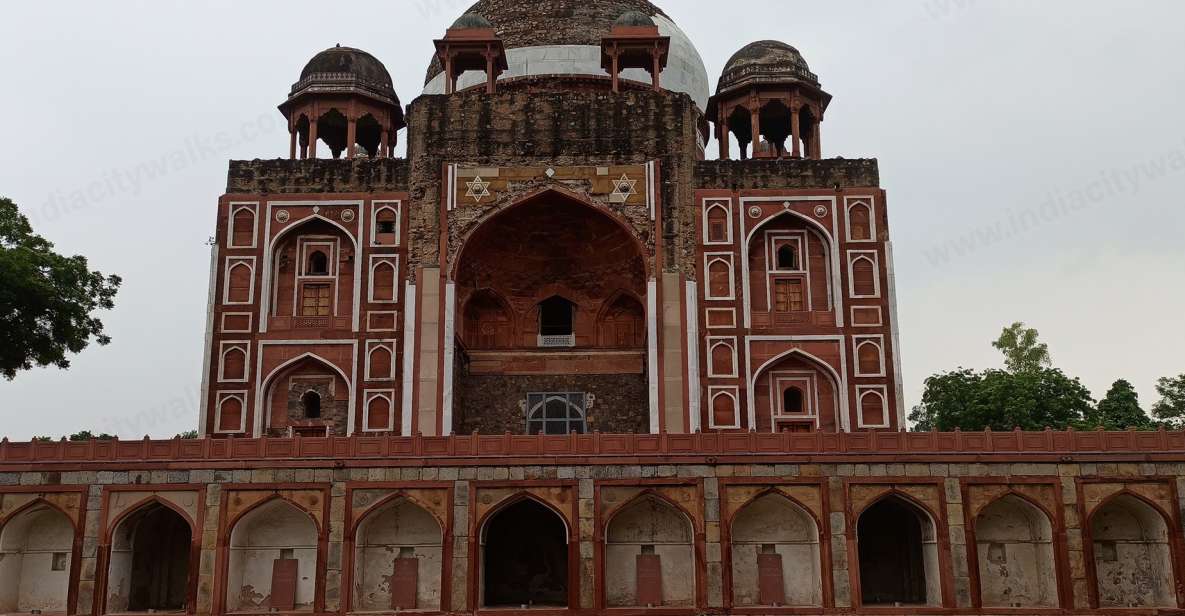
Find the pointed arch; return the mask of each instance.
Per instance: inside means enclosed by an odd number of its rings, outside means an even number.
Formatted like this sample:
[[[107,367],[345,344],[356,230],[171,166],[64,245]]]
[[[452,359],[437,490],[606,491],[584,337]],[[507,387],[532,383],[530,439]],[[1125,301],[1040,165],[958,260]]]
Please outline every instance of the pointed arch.
[[[344,236],[352,250],[354,265],[352,276],[353,291],[350,296],[354,307],[361,301],[362,264],[361,251],[358,237],[339,222],[317,213],[312,213],[302,219],[291,222],[266,244],[263,261],[260,300],[260,324],[261,332],[266,332],[270,319],[275,316],[281,285],[277,275],[282,255],[277,250],[288,237],[316,222],[326,223]],[[353,328],[357,332],[359,311],[354,310]],[[310,205],[312,202],[299,202],[292,205]],[[339,280],[347,273],[338,271]],[[360,202],[349,202],[349,206],[357,204],[360,208]],[[291,291],[295,299],[296,288]],[[270,215],[272,203],[268,209]]]
[[[285,361],[272,370],[261,382],[256,394],[256,401],[263,400],[264,406],[257,409],[254,420],[255,434],[259,436],[266,425],[265,419],[269,414],[272,404],[273,391],[276,379],[283,374],[290,368],[305,360],[311,360],[324,366],[341,378],[350,387],[347,393],[348,407],[351,411],[354,407],[354,381],[347,377],[346,373],[334,363],[311,351]],[[256,402],[257,408],[260,403]]]
[[[685,508],[652,488],[641,492],[605,515],[604,536],[605,551],[602,567],[605,578],[605,602],[610,607],[686,607],[696,604],[698,574],[694,547],[698,524]]]
[[[976,556],[972,564],[978,568],[979,604],[986,607],[1019,608],[1050,608],[1058,606],[1057,565],[1054,544],[1054,519],[1046,508],[1012,489],[979,508],[972,521],[972,533]]]
[[[470,349],[485,350],[508,348],[515,345],[515,315],[509,304],[502,295],[492,288],[479,288],[468,296],[461,312],[463,316],[462,338]]]
[[[239,205],[231,210],[228,248],[256,248],[257,220],[255,209],[247,205]]]
[[[224,292],[224,304],[250,304],[254,299],[254,279],[255,269],[253,264],[246,260],[230,260],[226,272],[226,286]]]
[[[848,231],[848,241],[861,242],[875,240],[875,221],[872,215],[872,208],[870,204],[864,201],[853,201],[847,207]]]
[[[479,526],[479,583],[471,587],[471,597],[480,607],[517,606],[525,604],[540,606],[571,606],[578,600],[574,589],[578,586],[574,535],[568,517],[548,503],[525,490],[504,499],[482,517]]]
[[[0,519],[0,613],[28,613],[35,610],[45,613],[66,613],[71,600],[71,575],[78,558],[78,526],[62,508],[39,496]]]
[[[200,545],[194,538],[199,536],[196,523],[181,507],[158,495],[154,494],[129,507],[109,523],[106,531],[107,553],[103,602],[105,613],[184,610],[190,607],[190,592],[197,580],[197,562]]]
[[[1087,560],[1093,600],[1099,608],[1178,607],[1179,600],[1175,584],[1179,556],[1175,547],[1173,517],[1151,499],[1126,488],[1102,500],[1088,515],[1085,526],[1089,532]]]
[[[598,313],[596,321],[598,326],[599,344],[603,347],[640,347],[645,345],[646,335],[646,314],[643,302],[635,294],[620,288],[604,302]]]
[[[850,417],[849,402],[846,382],[837,370],[820,358],[800,348],[794,348],[779,354],[763,363],[753,374],[747,393],[747,402],[749,409],[749,426],[757,426],[755,389],[759,380],[767,372],[787,358],[792,357],[797,357],[808,363],[813,365],[829,378],[836,393],[835,423],[838,430],[843,431],[850,431]],[[818,412],[821,419],[822,408]]]
[[[879,605],[915,605],[938,606],[943,602],[941,584],[942,568],[939,551],[940,536],[937,516],[923,503],[896,488],[886,491],[862,509],[855,517],[860,601],[862,606]]]
[[[818,220],[811,216],[792,209],[786,209],[760,221],[749,230],[745,238],[744,249],[747,255],[753,250],[753,242],[764,229],[778,220],[788,217],[805,224],[808,233],[813,233],[816,239],[822,244],[824,254],[829,255],[825,263],[825,274],[827,309],[835,311],[835,322],[837,326],[843,326],[844,320],[844,295],[843,297],[841,254],[838,238]],[[750,268],[750,260],[746,255],[741,261],[741,280],[744,297],[751,297]],[[769,200],[760,198],[752,199],[741,199],[743,212],[746,202],[760,202]],[[832,210],[836,205],[836,200],[830,198],[816,202],[829,204]],[[746,328],[751,325],[751,316],[747,309],[744,315]],[[814,309],[819,310],[818,302],[815,302]],[[804,264],[808,269],[810,264]]]
[[[321,569],[320,541],[322,530],[316,516],[300,504],[279,494],[274,494],[253,504],[237,514],[228,524],[229,531],[223,539],[227,553],[225,602],[228,610],[234,612],[266,611],[270,609],[283,612],[310,611],[315,608],[318,573]],[[292,582],[276,586],[276,581],[286,579]]]
[[[222,352],[220,367],[219,380],[223,382],[247,382],[247,371],[248,353],[243,346],[233,345],[227,345]]]
[[[399,492],[387,496],[365,511],[349,531],[354,544],[353,582],[345,587],[352,587],[350,611],[388,611],[394,606],[400,609],[437,610],[441,605],[441,584],[444,561],[444,524],[433,511],[405,493]]]
[[[613,223],[630,239],[642,261],[644,279],[648,279],[650,275],[649,251],[632,227],[627,222],[607,208],[595,203],[586,196],[558,186],[550,186],[530,193],[510,203],[490,209],[489,213],[475,221],[465,234],[450,273],[450,278],[457,280],[460,266],[464,260],[465,254],[477,232],[491,222],[516,209],[551,198],[582,207],[602,216]]]
[[[732,583],[733,605],[744,607],[759,606],[821,607],[824,603],[825,587],[822,556],[823,529],[817,516],[798,500],[776,488],[768,488],[754,495],[733,512],[728,520],[728,569]]]

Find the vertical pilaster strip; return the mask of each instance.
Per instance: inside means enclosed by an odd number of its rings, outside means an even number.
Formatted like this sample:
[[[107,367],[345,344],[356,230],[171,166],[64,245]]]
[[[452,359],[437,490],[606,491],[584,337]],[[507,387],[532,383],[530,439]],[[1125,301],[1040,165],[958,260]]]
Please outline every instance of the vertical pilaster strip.
[[[681,274],[674,272],[663,272],[662,277],[663,290],[662,295],[662,351],[663,390],[664,432],[679,434],[687,432],[686,410],[684,404],[686,385],[684,378],[686,363],[684,353],[686,330],[683,326],[683,299],[684,295],[681,291]]]
[[[699,351],[700,339],[698,321],[699,308],[697,300],[697,286],[695,281],[687,281],[685,287],[686,291],[684,305],[687,323],[687,387],[689,423],[689,432],[694,433],[701,430],[701,397],[700,392]]]
[[[659,413],[659,384],[660,376],[658,372],[658,329],[657,282],[654,278],[647,281],[647,334],[648,356],[648,389],[649,411],[649,426],[651,434],[658,434],[660,430]]]
[[[413,435],[413,418],[414,414],[413,399],[413,391],[416,378],[416,366],[415,337],[417,332],[416,299],[416,285],[409,282],[405,284],[404,303],[403,346],[402,383],[402,402],[401,435],[406,436]]]
[[[437,434],[438,393],[440,384],[440,333],[441,281],[439,268],[429,268],[425,267],[420,277],[419,328],[418,387],[417,432],[432,436]]]

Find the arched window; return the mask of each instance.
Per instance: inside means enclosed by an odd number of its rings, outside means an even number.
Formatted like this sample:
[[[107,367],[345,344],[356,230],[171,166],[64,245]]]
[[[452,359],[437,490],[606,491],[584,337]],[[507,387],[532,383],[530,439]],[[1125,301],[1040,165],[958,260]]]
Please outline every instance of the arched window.
[[[707,221],[707,233],[706,240],[710,243],[726,243],[731,241],[729,224],[728,211],[724,206],[717,204],[708,208]]]
[[[853,260],[851,265],[852,281],[852,288],[853,296],[858,297],[875,297],[879,294],[878,291],[876,266],[870,258],[861,256]]]
[[[805,607],[822,605],[822,581],[818,525],[810,514],[781,494],[769,493],[756,499],[739,511],[733,519],[731,536],[734,604],[738,606]]]
[[[849,210],[849,236],[851,240],[858,241],[865,241],[872,240],[871,219],[869,207],[861,203],[852,206]]]
[[[433,611],[439,609],[441,596],[442,529],[436,517],[410,500],[398,499],[369,512],[359,525],[355,545],[355,573],[354,608],[361,612],[389,612],[393,610],[422,610]]]
[[[573,432],[582,434],[586,432],[584,410],[586,395],[582,393],[557,393],[553,394],[528,394],[528,413],[527,430],[528,434],[564,435]]]
[[[307,275],[319,275],[324,276],[329,274],[328,259],[324,252],[318,250],[313,252],[308,256]]]
[[[788,244],[784,244],[778,248],[776,256],[776,266],[778,270],[785,271],[797,271],[799,268],[799,261],[797,253],[794,247]]]
[[[321,397],[316,391],[307,391],[301,398],[305,418],[312,419],[318,419],[322,417],[321,401]]]
[[[897,496],[890,496],[866,509],[857,520],[857,536],[861,598],[864,606],[939,605],[941,601],[938,562],[938,545],[934,525],[929,516],[916,506]]]
[[[482,592],[482,607],[490,608],[503,607],[518,608],[524,605],[539,607],[546,606],[562,608],[568,606],[569,573],[568,558],[568,529],[563,518],[553,510],[530,498],[526,498],[495,512],[482,529],[480,545],[482,566],[480,585]]]
[[[805,398],[802,390],[796,387],[789,387],[783,393],[783,414],[800,414],[804,413],[806,409],[805,404]]]
[[[255,214],[250,208],[242,207],[235,211],[233,215],[231,224],[232,228],[231,233],[231,246],[238,248],[251,248],[254,244],[255,222]]]
[[[882,370],[880,354],[880,347],[874,342],[864,342],[859,345],[857,350],[858,360],[858,376],[873,376],[881,374]]]
[[[377,245],[394,245],[398,244],[397,213],[394,209],[388,207],[378,209],[375,215],[375,234],[373,243]]]

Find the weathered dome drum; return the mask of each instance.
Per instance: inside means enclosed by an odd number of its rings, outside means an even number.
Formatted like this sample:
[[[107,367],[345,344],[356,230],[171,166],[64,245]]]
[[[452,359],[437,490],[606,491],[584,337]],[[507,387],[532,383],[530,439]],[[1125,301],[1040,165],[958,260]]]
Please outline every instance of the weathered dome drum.
[[[709,96],[709,80],[702,58],[689,38],[662,10],[645,0],[545,0],[529,2],[518,0],[481,0],[471,7],[458,23],[472,15],[482,17],[490,23],[505,46],[508,69],[499,75],[499,82],[544,77],[570,80],[609,79],[601,61],[601,42],[615,26],[628,25],[657,26],[661,35],[670,38],[669,58],[660,79],[665,90],[688,94],[701,110],[706,109]],[[445,94],[448,87],[440,60],[434,59],[428,70],[424,94]],[[481,85],[485,79],[484,75],[471,72],[458,77],[458,90]],[[620,74],[623,79],[644,84],[652,80],[643,69],[626,69]],[[629,24],[618,23],[618,19],[628,19]]]

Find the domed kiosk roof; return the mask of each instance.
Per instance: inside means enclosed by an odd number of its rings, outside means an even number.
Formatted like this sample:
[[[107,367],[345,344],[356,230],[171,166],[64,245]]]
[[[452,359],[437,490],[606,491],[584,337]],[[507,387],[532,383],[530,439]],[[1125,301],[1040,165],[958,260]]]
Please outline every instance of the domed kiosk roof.
[[[490,22],[506,47],[508,68],[498,79],[553,75],[609,77],[601,66],[601,39],[609,34],[616,22],[628,13],[637,13],[629,19],[651,18],[662,36],[670,36],[671,46],[668,64],[661,77],[664,89],[687,93],[702,109],[706,108],[710,86],[703,60],[691,41],[660,8],[645,0],[480,0],[465,13],[479,15]],[[445,90],[443,71],[438,61],[434,58],[428,70],[424,94],[443,94]],[[461,89],[484,82],[484,76],[473,73],[462,75],[457,87]],[[649,83],[651,78],[642,69],[628,69],[621,74],[626,79]]]
[[[808,64],[796,48],[780,41],[767,40],[751,43],[734,54],[726,64],[717,88],[718,93],[762,82],[774,82],[799,81],[819,86],[818,76],[811,72]]]
[[[372,55],[359,49],[337,45],[315,55],[302,70],[299,81],[293,85],[289,96],[290,100],[307,93],[348,93],[361,94],[397,105],[399,104],[390,74],[383,64]]]

